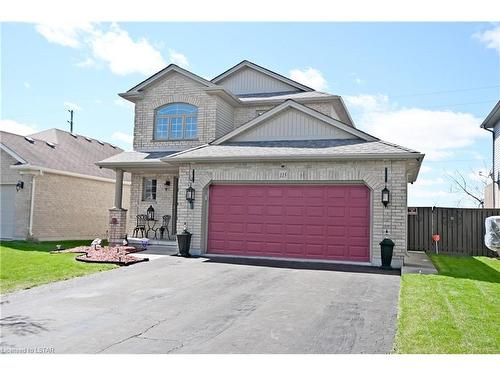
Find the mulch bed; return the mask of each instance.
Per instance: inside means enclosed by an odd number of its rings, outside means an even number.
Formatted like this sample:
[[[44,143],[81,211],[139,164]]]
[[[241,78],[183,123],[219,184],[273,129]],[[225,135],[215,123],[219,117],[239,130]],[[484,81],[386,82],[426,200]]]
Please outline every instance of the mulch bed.
[[[69,249],[57,250],[50,252],[55,254],[60,253],[83,253],[82,255],[78,255],[75,259],[79,261],[93,263],[108,263],[122,265],[127,265],[150,260],[147,258],[138,258],[128,254],[140,251],[134,247],[130,246],[103,247],[97,250],[89,246],[80,246]]]

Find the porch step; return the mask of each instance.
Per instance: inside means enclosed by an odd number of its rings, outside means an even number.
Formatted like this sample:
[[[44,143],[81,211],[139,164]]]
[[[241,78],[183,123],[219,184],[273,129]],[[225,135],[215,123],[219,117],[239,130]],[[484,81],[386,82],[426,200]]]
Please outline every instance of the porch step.
[[[152,246],[159,247],[164,247],[173,248],[177,249],[177,242],[174,240],[162,240],[156,239],[140,238],[136,238],[128,237],[128,242],[130,246],[139,247],[143,246],[142,245],[143,241],[147,241],[148,247]]]

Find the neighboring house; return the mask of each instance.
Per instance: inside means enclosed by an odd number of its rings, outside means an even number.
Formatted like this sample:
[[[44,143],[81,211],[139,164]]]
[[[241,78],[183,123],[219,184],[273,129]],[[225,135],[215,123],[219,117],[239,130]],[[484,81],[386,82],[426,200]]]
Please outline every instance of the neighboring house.
[[[135,103],[134,151],[122,153],[101,161],[97,165],[117,170],[117,184],[124,170],[132,174],[130,209],[126,225],[127,212],[120,209],[120,196],[115,200],[115,208],[110,210],[110,234],[112,242],[119,242],[126,233],[131,234],[136,223],[136,214],[145,214],[149,205],[155,209],[156,218],[166,215],[172,216],[172,231],[182,231],[185,222],[192,235],[191,251],[196,254],[221,254],[239,256],[295,258],[380,264],[380,242],[387,234],[396,244],[393,264],[400,265],[406,248],[407,210],[407,183],[415,182],[424,154],[382,141],[356,128],[341,97],[317,91],[248,61],[243,61],[210,81],[172,64],[119,96]],[[390,201],[386,208],[381,201],[382,190],[387,186],[390,192]],[[192,193],[195,201],[186,201]]]
[[[498,184],[500,180],[500,102],[499,100],[492,110],[487,116],[481,125],[482,128],[492,133],[492,176],[494,182],[486,186],[484,191],[485,197],[484,208],[500,208],[500,192]]]
[[[26,137],[6,132],[0,132],[1,173],[0,177],[1,217],[0,238],[5,239],[28,239],[49,240],[106,238],[108,226],[108,216],[105,211],[113,202],[115,187],[115,173],[98,167],[94,164],[99,160],[122,152],[123,150],[104,142],[56,129],[49,129]],[[125,197],[129,196],[130,180],[123,186]]]

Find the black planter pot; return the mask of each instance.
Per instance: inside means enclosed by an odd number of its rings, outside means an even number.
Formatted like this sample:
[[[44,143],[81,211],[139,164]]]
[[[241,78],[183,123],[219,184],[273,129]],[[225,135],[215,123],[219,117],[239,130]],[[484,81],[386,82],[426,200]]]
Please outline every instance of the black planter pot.
[[[185,231],[181,232],[183,233],[177,234],[177,244],[178,242],[179,255],[185,257],[190,257],[190,252],[189,254],[191,238],[192,234],[189,232]]]
[[[386,238],[380,242],[381,250],[381,258],[382,264],[381,268],[384,269],[392,269],[391,265],[393,254],[394,243],[391,239],[387,238]]]

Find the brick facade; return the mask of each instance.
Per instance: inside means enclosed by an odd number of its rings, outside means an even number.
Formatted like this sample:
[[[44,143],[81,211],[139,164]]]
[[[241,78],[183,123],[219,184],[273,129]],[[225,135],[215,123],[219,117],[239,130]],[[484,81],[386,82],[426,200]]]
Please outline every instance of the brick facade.
[[[108,182],[62,175],[45,173],[36,176],[34,212],[33,217],[33,236],[40,240],[82,239],[107,238],[108,220],[108,214],[107,209],[113,205],[115,186],[114,182]],[[130,185],[124,185],[123,194],[125,207],[128,207],[130,191]]]
[[[146,214],[147,209],[151,206],[155,209],[155,218],[161,220],[163,215],[172,215],[172,208],[174,184],[174,175],[164,174],[151,172],[149,173],[146,172],[142,173],[132,173],[132,182],[130,194],[129,205],[127,232],[131,236],[136,225],[136,218],[138,214]],[[143,178],[153,178],[157,180],[157,196],[156,200],[143,200]],[[164,185],[165,181],[170,181],[170,186],[166,191]],[[171,217],[170,228],[170,233],[173,233],[172,228],[172,219]],[[159,221],[157,227],[162,223]]]
[[[366,184],[372,190],[371,235],[371,264],[380,265],[380,248],[379,243],[384,237],[386,228],[389,236],[395,243],[393,266],[401,266],[403,257],[406,250],[407,194],[407,185],[406,164],[402,161],[353,161],[351,162],[295,162],[273,163],[258,162],[254,163],[232,163],[202,164],[190,165],[196,172],[196,178],[193,186],[196,190],[196,197],[194,209],[190,209],[186,200],[179,196],[177,231],[182,230],[182,226],[185,221],[193,234],[192,241],[192,248],[195,253],[204,253],[206,249],[206,231],[208,196],[208,188],[212,183],[237,182],[312,183],[341,183],[349,182]],[[387,186],[391,192],[391,202],[386,209],[381,202],[381,191],[384,187],[384,170],[387,166],[389,178]],[[190,167],[182,164],[179,171],[179,185],[181,193],[183,187],[187,186]],[[278,179],[278,175],[283,163],[288,171],[288,177],[286,181]]]
[[[179,182],[177,231],[181,231],[185,222],[193,233],[192,246],[194,252],[202,253],[206,251],[205,241],[208,203],[208,187],[213,183],[237,182],[320,183],[337,183],[350,182],[366,184],[372,192],[371,231],[371,262],[375,265],[380,264],[380,250],[379,243],[384,237],[385,228],[396,244],[393,265],[400,265],[406,248],[407,164],[403,161],[398,161],[288,162],[284,161],[289,172],[287,181],[278,180],[278,174],[282,163],[260,162],[238,163],[198,163],[190,165],[181,165],[179,169]],[[193,147],[210,142],[258,116],[256,111],[272,109],[276,104],[246,104],[233,107],[219,97],[207,94],[202,84],[176,72],[172,72],[143,90],[143,97],[135,103],[134,151],[149,151]],[[165,180],[173,181],[174,176],[159,172],[145,172],[133,172],[128,218],[127,231],[131,235],[136,223],[136,215],[145,212],[151,204],[158,218],[165,214],[172,215],[172,188],[164,192],[163,185]],[[191,141],[154,141],[153,136],[156,109],[167,104],[177,102],[185,102],[198,107],[198,139]],[[142,201],[142,180],[145,176],[156,178],[158,182],[157,199],[153,202]],[[308,101],[305,105],[332,118],[339,119],[334,106],[342,105],[336,101]],[[188,174],[191,167],[196,170],[196,178],[193,186],[196,190],[195,209],[190,209],[184,195],[185,190],[188,185]],[[388,208],[384,208],[380,200],[381,191],[384,186],[384,167],[389,168],[389,185],[392,199]]]

